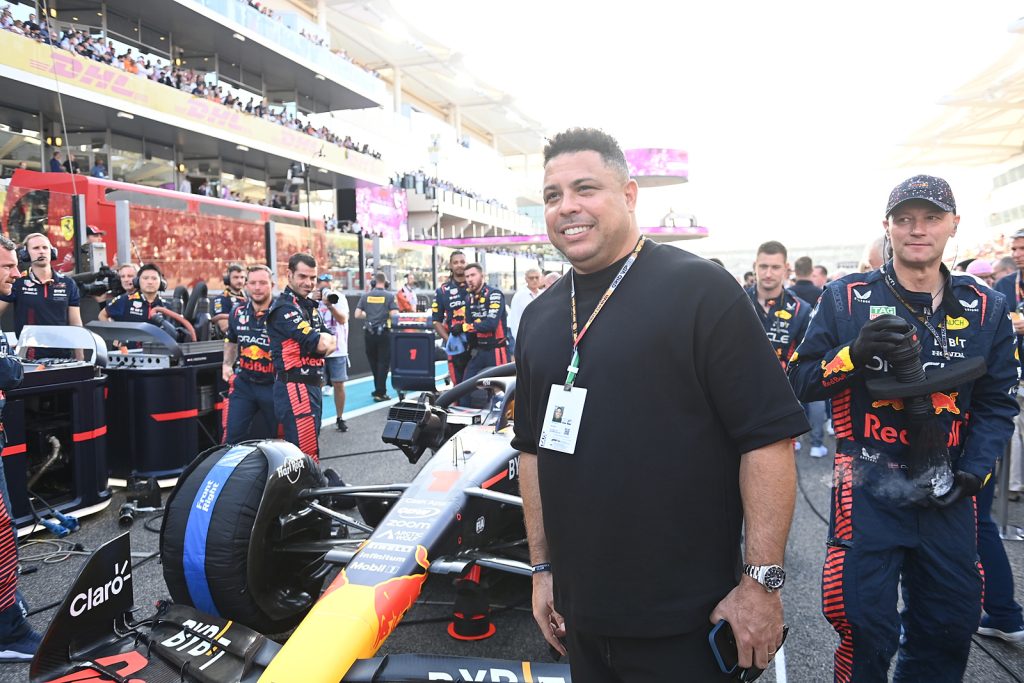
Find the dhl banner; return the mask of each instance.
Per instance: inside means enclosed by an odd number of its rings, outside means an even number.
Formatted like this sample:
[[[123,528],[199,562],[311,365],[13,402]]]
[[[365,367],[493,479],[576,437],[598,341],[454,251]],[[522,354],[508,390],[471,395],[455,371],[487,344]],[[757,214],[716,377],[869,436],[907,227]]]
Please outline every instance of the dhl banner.
[[[4,54],[3,72],[20,71],[38,78],[17,80],[34,82],[40,87],[54,89],[59,81],[62,91],[70,85],[77,89],[69,94],[83,98],[91,94],[113,99],[111,105],[133,114],[228,140],[273,154],[381,185],[388,183],[388,169],[382,161],[225,106],[216,101],[200,98],[145,78],[6,31],[0,31],[0,53]]]

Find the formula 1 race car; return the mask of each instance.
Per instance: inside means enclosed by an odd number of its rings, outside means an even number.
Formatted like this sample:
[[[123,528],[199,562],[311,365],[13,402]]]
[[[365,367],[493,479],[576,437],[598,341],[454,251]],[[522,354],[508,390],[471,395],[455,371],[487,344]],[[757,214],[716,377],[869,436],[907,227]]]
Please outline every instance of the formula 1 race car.
[[[127,534],[105,544],[86,564],[47,632],[30,670],[33,683],[185,681],[258,681],[278,683],[401,682],[444,680],[570,682],[568,665],[425,655],[373,656],[418,597],[429,574],[445,574],[473,582],[482,568],[530,576],[518,483],[518,453],[510,447],[515,382],[513,364],[490,369],[434,398],[430,393],[391,407],[382,438],[401,449],[413,464],[429,449],[435,454],[408,484],[331,487],[317,463],[284,441],[255,441],[208,450],[190,464],[167,500],[160,545],[165,579],[173,602],[159,603],[155,614],[137,620],[132,613],[130,549]],[[467,640],[486,636],[486,619],[478,626],[471,615],[456,615],[464,620],[449,627]],[[471,411],[451,406],[473,393],[486,392],[488,408]],[[337,510],[339,496],[356,497],[365,524]],[[282,645],[268,637],[295,629]],[[328,575],[341,569],[324,591]]]

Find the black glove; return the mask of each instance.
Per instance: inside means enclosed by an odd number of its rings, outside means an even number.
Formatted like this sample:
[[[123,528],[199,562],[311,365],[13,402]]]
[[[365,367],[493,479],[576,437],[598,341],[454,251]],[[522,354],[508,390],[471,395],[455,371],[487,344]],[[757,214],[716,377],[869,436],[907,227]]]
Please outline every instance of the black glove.
[[[856,368],[862,367],[876,355],[885,360],[889,354],[899,346],[907,332],[912,329],[912,325],[902,318],[894,315],[883,315],[870,321],[862,327],[858,336],[850,348],[850,358]]]
[[[459,335],[463,334],[464,330],[464,326],[462,323],[458,323],[451,326],[450,331],[449,331],[451,335]]]
[[[982,480],[975,475],[967,472],[957,471],[954,475],[954,482],[952,488],[945,494],[939,497],[933,496],[929,496],[929,501],[934,507],[945,508],[950,506],[962,498],[968,498],[977,494],[983,486]]]

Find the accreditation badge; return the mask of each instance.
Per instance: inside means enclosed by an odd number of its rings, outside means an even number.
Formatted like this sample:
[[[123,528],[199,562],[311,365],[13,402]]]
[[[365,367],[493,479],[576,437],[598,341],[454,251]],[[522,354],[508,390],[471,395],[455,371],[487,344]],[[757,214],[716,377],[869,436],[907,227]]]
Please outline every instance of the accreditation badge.
[[[544,416],[542,430],[538,445],[543,448],[569,454],[574,453],[586,398],[587,389],[572,386],[568,390],[565,385],[557,384],[552,386]]]

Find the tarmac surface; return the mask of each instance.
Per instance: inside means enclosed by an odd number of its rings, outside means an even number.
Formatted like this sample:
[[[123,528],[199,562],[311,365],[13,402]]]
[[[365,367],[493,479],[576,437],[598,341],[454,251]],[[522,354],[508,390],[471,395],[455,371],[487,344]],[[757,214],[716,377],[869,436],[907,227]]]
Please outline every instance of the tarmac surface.
[[[826,524],[815,514],[827,515],[831,458],[811,459],[807,454],[807,439],[797,457],[804,496],[799,494],[786,558],[787,583],[782,595],[791,632],[778,663],[764,674],[760,681],[820,682],[832,680],[831,659],[838,638],[820,613],[820,573],[825,551]],[[450,577],[431,576],[420,599],[378,654],[413,652],[501,658],[514,660],[553,661],[529,613],[529,581],[522,577],[496,577],[491,596],[497,633],[489,639],[471,644],[454,640],[445,633],[454,595]],[[355,484],[388,483],[412,480],[421,465],[412,466],[398,450],[365,454],[386,447],[379,439],[386,412],[381,408],[348,419],[349,432],[342,434],[329,425],[321,433],[321,449],[329,466],[336,468],[347,482]],[[25,544],[21,549],[23,570],[31,572],[22,576],[19,585],[33,609],[44,609],[30,618],[37,629],[44,630],[55,610],[45,607],[61,599],[85,561],[85,553],[60,559],[54,542]],[[1024,680],[1024,648],[985,638],[975,637],[991,656],[974,644],[964,681],[983,683]],[[90,551],[122,531],[116,515],[125,494],[117,491],[108,509],[82,520],[82,529],[66,539]],[[146,612],[160,598],[168,597],[158,557],[137,566],[133,573],[135,601]],[[159,521],[154,514],[141,514],[130,529],[132,549],[138,563],[158,550],[159,535],[144,528],[144,521],[159,529]],[[1018,587],[1024,585],[1024,543],[1006,543]],[[0,665],[0,683],[28,680],[28,665]],[[1010,523],[1024,526],[1024,502],[1010,504]],[[997,664],[994,657],[1013,672],[1012,676]],[[38,533],[32,540],[53,538]]]

